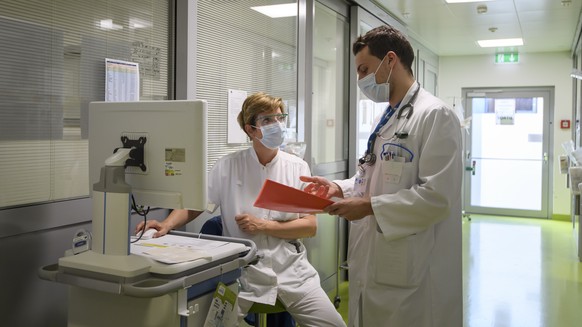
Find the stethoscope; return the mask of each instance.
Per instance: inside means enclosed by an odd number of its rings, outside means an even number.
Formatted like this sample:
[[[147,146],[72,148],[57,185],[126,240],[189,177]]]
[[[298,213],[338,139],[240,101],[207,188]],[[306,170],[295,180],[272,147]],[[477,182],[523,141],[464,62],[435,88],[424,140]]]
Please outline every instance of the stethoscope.
[[[399,108],[399,110],[397,114],[398,121],[406,110],[406,114],[405,117],[407,120],[412,116],[414,109],[414,103],[419,93],[420,89],[420,84],[418,83],[417,82],[418,86],[410,100],[403,107]]]
[[[414,111],[414,104],[421,88],[419,83],[417,81],[417,87],[411,98],[409,100],[405,105],[397,109],[396,117],[399,121],[402,116],[408,121],[412,115]],[[372,140],[371,145],[363,157],[359,159],[360,165],[367,164],[371,166],[375,164],[376,160],[376,156],[373,152],[374,145],[377,137],[381,136],[380,135],[380,129],[376,133],[376,137]],[[408,132],[401,132],[402,128],[397,132],[393,135],[399,139],[404,139],[408,137]]]

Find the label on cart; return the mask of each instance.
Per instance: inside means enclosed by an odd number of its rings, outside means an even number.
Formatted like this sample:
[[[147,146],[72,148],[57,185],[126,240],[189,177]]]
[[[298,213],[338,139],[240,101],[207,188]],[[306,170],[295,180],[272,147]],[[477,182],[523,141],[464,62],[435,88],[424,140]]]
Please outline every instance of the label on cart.
[[[222,283],[219,283],[214,294],[210,308],[205,321],[204,327],[215,327],[232,326],[236,321],[237,317],[235,307],[237,296],[235,292]]]

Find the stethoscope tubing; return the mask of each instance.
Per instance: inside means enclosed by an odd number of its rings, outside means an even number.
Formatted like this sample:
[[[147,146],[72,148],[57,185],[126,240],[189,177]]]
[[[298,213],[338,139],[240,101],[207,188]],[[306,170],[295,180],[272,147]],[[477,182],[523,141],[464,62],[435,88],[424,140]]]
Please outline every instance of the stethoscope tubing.
[[[403,131],[407,124],[414,111],[414,104],[419,93],[420,89],[420,85],[418,82],[418,86],[411,98],[405,105],[398,109],[398,113],[396,113],[396,117],[397,121],[394,136],[398,134]],[[406,109],[408,109],[404,115],[405,121],[404,125],[399,128],[399,123],[403,114]],[[387,140],[394,139],[394,137],[383,137],[379,131],[377,135],[380,139]],[[391,126],[387,126],[388,129]]]

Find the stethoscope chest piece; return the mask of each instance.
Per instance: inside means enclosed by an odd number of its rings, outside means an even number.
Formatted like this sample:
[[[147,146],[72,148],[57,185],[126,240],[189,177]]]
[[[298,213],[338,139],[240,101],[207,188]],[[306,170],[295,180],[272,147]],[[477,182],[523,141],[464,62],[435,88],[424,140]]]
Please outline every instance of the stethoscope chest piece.
[[[368,163],[369,165],[373,165],[375,163],[376,159],[376,155],[373,153],[366,153],[363,157],[359,159],[359,163],[361,164]]]

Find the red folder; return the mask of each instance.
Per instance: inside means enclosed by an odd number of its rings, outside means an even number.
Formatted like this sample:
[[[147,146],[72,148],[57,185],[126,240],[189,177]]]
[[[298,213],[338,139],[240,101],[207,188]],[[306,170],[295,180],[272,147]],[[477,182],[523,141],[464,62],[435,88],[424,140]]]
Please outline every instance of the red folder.
[[[267,179],[264,184],[253,206],[283,212],[300,213],[314,213],[323,212],[323,208],[328,206],[334,202],[289,186]]]

